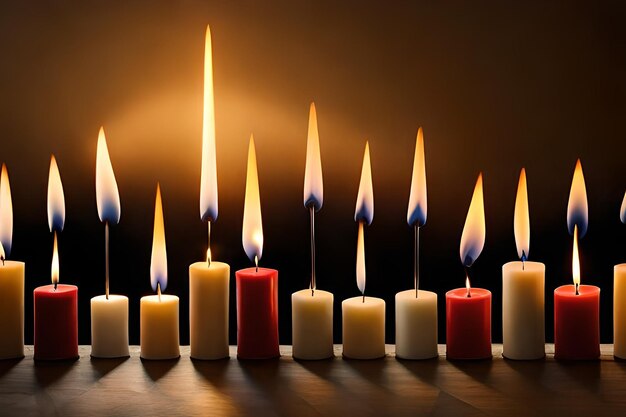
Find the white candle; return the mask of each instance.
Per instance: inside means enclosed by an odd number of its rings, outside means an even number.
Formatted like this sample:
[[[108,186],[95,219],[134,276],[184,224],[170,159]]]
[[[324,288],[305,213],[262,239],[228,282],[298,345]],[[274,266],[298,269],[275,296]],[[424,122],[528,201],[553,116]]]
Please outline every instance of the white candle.
[[[294,358],[308,360],[315,360],[328,358],[333,356],[333,294],[326,291],[316,290],[313,294],[309,288],[292,293],[292,322],[293,354]]]
[[[99,358],[112,358],[125,357],[129,356],[128,321],[128,299],[126,296],[110,294],[108,300],[105,295],[93,297],[90,304],[91,310],[91,339],[92,347],[91,356]]]
[[[614,356],[621,359],[626,359],[626,264],[619,264],[614,267]]]
[[[396,356],[403,359],[426,359],[438,357],[437,305],[437,293],[419,290],[417,298],[415,290],[406,290],[396,294],[395,300],[396,304]]]
[[[347,358],[356,359],[373,359],[380,358],[385,356],[385,301],[379,298],[359,296],[347,299],[342,302],[342,324],[343,356]]]

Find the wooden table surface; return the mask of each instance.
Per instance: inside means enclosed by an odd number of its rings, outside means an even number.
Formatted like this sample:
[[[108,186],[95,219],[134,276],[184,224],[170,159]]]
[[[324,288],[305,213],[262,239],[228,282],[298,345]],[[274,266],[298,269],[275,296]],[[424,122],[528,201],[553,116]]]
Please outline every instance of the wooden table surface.
[[[432,415],[468,416],[482,415],[524,416],[557,414],[570,416],[626,415],[626,363],[612,360],[612,345],[602,345],[602,360],[585,362],[560,362],[553,359],[553,345],[547,345],[548,354],[545,360],[524,362],[506,360],[501,357],[501,345],[493,345],[494,359],[485,361],[455,362],[445,360],[445,346],[440,345],[440,358],[424,361],[405,361],[395,359],[393,345],[387,345],[388,356],[383,359],[367,361],[341,359],[341,345],[336,345],[334,359],[308,362],[292,360],[290,346],[281,346],[282,358],[263,361],[240,361],[235,358],[235,347],[231,347],[231,359],[210,362],[189,360],[189,347],[181,347],[182,358],[171,361],[141,361],[138,346],[131,347],[131,357],[123,360],[91,359],[89,346],[80,346],[80,360],[69,362],[33,362],[32,347],[27,347],[26,358],[13,361],[0,361],[0,416],[57,415],[61,416],[84,415],[206,415],[307,416],[329,415],[333,416]]]

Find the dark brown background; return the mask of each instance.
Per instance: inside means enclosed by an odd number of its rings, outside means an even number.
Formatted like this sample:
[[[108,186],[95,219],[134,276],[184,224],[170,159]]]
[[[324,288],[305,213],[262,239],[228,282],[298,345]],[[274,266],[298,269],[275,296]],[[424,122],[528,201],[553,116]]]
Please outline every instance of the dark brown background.
[[[387,300],[388,342],[393,342],[393,294],[412,285],[412,232],[405,222],[416,130],[421,125],[425,130],[429,205],[428,222],[422,233],[422,287],[440,295],[440,323],[444,324],[444,291],[463,285],[464,275],[458,256],[459,241],[477,172],[484,171],[487,227],[486,247],[473,268],[473,284],[493,290],[493,341],[501,340],[501,264],[516,257],[512,219],[518,172],[525,165],[528,173],[532,231],[530,259],[547,263],[546,292],[547,340],[552,340],[552,289],[571,282],[571,239],[566,230],[566,206],[575,160],[582,157],[589,197],[590,227],[581,247],[583,282],[602,287],[602,341],[612,338],[612,265],[626,261],[626,227],[619,222],[618,212],[626,184],[623,170],[626,147],[622,125],[626,108],[626,9],[621,2],[584,3],[560,2],[461,2],[457,3],[409,2],[405,4],[310,2],[25,2],[0,5],[0,158],[10,169],[15,215],[13,258],[27,261],[27,343],[32,343],[32,288],[49,283],[52,238],[47,230],[46,189],[50,152],[57,156],[65,189],[67,208],[66,228],[60,238],[61,282],[80,286],[80,343],[89,344],[89,299],[104,292],[103,226],[99,223],[95,203],[95,152],[98,127],[104,124],[122,201],[121,223],[112,229],[111,290],[131,298],[131,343],[138,343],[139,297],[150,293],[149,270],[155,185],[162,182],[170,276],[167,292],[181,296],[181,343],[188,343],[187,266],[205,256],[206,230],[198,210],[200,167],[204,33],[207,22],[213,31],[220,215],[214,230],[214,257],[230,263],[233,271],[250,265],[240,244],[247,143],[251,131],[256,137],[265,235],[263,265],[280,269],[280,342],[290,343],[290,293],[308,285],[308,215],[301,202],[309,102],[317,102],[325,185],[325,205],[318,217],[318,287],[335,292],[336,342],[340,342],[340,300],[357,294],[355,271],[356,226],[353,217],[364,140],[371,140],[376,215],[366,234],[368,279],[366,293]],[[231,342],[235,342],[234,285],[231,298]]]

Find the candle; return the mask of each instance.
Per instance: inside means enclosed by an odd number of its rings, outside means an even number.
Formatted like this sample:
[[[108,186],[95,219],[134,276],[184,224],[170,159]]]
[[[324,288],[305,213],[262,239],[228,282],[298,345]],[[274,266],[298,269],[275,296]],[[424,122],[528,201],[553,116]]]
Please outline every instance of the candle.
[[[580,285],[581,279],[579,256],[578,239],[586,234],[588,219],[588,210],[585,183],[581,164],[579,159],[576,165],[569,197],[567,219],[569,232],[573,234],[572,271],[574,285],[564,285],[557,288],[554,293],[555,359],[596,359],[600,356],[599,337],[599,318],[600,290],[597,286]]]
[[[51,161],[48,188],[48,219],[50,230],[54,235],[51,271],[52,285],[41,286],[34,290],[34,360],[62,360],[78,358],[78,337],[77,310],[78,288],[73,285],[59,285],[58,233],[63,230],[65,217],[65,207],[63,189],[57,164],[53,155]]]
[[[150,273],[152,289],[157,292],[157,295],[145,296],[140,299],[140,358],[153,360],[174,359],[180,357],[179,338],[179,297],[172,295],[161,294],[167,287],[167,260],[163,213],[160,187],[157,183],[154,230]]]
[[[309,289],[303,289],[292,294],[292,320],[293,354],[294,358],[313,360],[333,357],[333,294],[329,292],[318,290],[315,269],[315,220],[315,213],[320,210],[323,204],[323,182],[316,110],[314,103],[311,103],[309,117],[306,160],[304,183],[304,206],[309,210],[311,231],[311,274]]]
[[[614,356],[621,359],[626,359],[626,263],[614,266]],[[626,223],[626,193],[625,193],[620,212],[620,218],[622,223]]]
[[[24,356],[24,279],[25,263],[7,260],[11,248],[13,220],[12,204],[8,172],[6,167],[3,163],[0,176],[0,280],[2,287],[0,294],[0,316],[2,320],[0,324],[0,333],[2,337],[0,341],[0,359],[20,358]]]
[[[530,236],[529,214],[526,173],[522,167],[520,175],[514,213],[514,231],[518,254],[521,261],[508,262],[502,267],[503,281],[503,309],[502,313],[503,345],[503,356],[510,359],[525,360],[539,359],[545,357],[545,315],[544,311],[545,265],[541,263],[528,261]]]
[[[465,223],[461,239],[460,252],[461,261],[466,269],[466,288],[460,288],[446,292],[446,343],[448,359],[482,359],[491,358],[491,292],[485,289],[470,287],[469,268],[480,254],[484,246],[485,236],[485,223],[482,172],[477,180]]]
[[[228,329],[230,265],[212,260],[211,243],[211,224],[217,220],[218,212],[218,196],[216,162],[214,102],[213,89],[212,52],[210,27],[207,25],[205,37],[204,100],[202,155],[200,199],[200,214],[202,221],[206,221],[208,226],[208,245],[206,262],[197,262],[189,266],[190,355],[195,359],[221,359],[229,356]]]
[[[91,356],[101,358],[129,357],[128,324],[128,297],[121,295],[111,295],[109,289],[109,224],[119,224],[121,209],[119,193],[106,142],[104,131],[101,126],[99,133],[97,146],[96,165],[96,196],[99,219],[105,224],[105,295],[93,297],[90,302],[91,316],[91,342],[92,347]]]
[[[419,229],[425,225],[427,217],[427,195],[425,165],[423,132],[420,126],[417,135],[410,195],[407,216],[407,223],[414,228],[414,289],[398,292],[395,297],[396,305],[396,356],[403,359],[426,359],[438,356],[437,335],[437,293],[419,289]]]
[[[343,356],[352,359],[375,359],[385,356],[385,301],[379,298],[364,296],[366,278],[364,237],[364,224],[370,225],[373,219],[374,209],[373,190],[369,146],[366,142],[356,207],[355,212],[355,219],[358,223],[357,256],[356,267],[357,286],[362,295],[344,300],[342,304],[342,324]]]
[[[236,271],[237,313],[237,338],[238,342],[237,353],[239,359],[261,359],[279,357],[278,324],[278,271],[273,269],[259,268],[258,264],[262,256],[263,242],[263,234],[256,154],[253,136],[251,135],[249,146],[242,237],[243,246],[248,258],[255,262],[255,267]]]

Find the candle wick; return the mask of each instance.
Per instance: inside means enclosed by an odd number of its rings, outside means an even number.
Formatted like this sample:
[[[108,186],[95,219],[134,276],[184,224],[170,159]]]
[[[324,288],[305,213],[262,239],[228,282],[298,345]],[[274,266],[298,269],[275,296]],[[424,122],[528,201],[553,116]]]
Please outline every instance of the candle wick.
[[[414,277],[415,297],[418,298],[419,290],[419,265],[420,261],[419,254],[419,231],[420,227],[418,221],[414,226]]]
[[[575,286],[575,295],[578,295],[576,296],[580,295],[579,292],[579,288],[580,284],[578,283],[576,283]]]
[[[521,258],[522,266],[522,270],[525,270],[525,261],[527,260],[527,256],[524,250],[523,249]]]
[[[53,284],[54,290],[55,291],[57,290],[58,282],[54,282]]]
[[[362,303],[365,303],[365,296],[363,292],[362,297]]]
[[[208,267],[212,266],[211,265],[211,220],[210,220],[207,222],[208,226],[208,242],[207,261]]]
[[[256,271],[258,274],[258,255],[255,255],[254,262],[255,260]]]
[[[311,231],[310,235],[311,255],[311,278],[310,282],[311,294],[313,298],[316,286],[316,269],[315,260],[316,256],[315,245],[315,208],[313,204],[309,204],[310,218],[310,225]]]
[[[0,259],[2,262],[3,267],[5,264],[5,258],[4,256],[0,256]]]
[[[157,284],[157,289],[158,299],[160,303],[161,301],[161,287],[159,281]]]
[[[105,221],[105,297],[107,301],[109,298],[109,225],[108,221]]]

